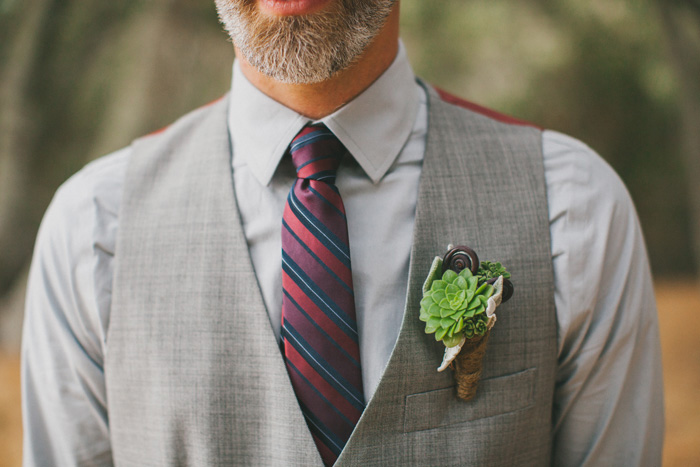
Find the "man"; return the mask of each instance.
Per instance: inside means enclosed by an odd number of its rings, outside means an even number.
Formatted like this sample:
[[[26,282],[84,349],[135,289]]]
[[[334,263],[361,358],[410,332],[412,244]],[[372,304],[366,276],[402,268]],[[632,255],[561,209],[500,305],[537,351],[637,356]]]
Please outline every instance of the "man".
[[[59,190],[41,225],[30,279],[23,349],[25,465],[371,465],[406,464],[419,465],[659,465],[663,432],[661,370],[654,298],[642,236],[629,197],[616,175],[586,146],[564,135],[527,126],[438,92],[414,78],[398,38],[399,3],[389,0],[217,0],[218,11],[237,48],[230,96],[189,115],[162,131],[85,167]],[[501,309],[488,345],[479,392],[470,403],[456,400],[451,372],[436,373],[443,352],[418,319],[422,283],[434,256],[444,254],[448,243],[472,245],[485,259],[501,260],[512,273],[517,292]]]

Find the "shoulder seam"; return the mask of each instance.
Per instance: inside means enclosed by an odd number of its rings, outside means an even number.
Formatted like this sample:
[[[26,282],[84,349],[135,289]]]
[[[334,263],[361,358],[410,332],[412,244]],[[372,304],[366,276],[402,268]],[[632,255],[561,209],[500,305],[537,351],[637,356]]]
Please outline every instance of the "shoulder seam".
[[[210,102],[192,110],[188,112],[177,120],[172,123],[144,135],[136,139],[147,138],[153,136],[159,135],[167,130],[175,123],[184,117],[188,116],[189,114],[196,113],[205,109],[217,103],[226,97],[227,93]]]
[[[438,87],[434,87],[440,99],[447,103],[476,113],[499,122],[505,124],[529,127],[542,131],[545,129],[533,123],[522,120],[516,118],[496,111],[453,95]]]

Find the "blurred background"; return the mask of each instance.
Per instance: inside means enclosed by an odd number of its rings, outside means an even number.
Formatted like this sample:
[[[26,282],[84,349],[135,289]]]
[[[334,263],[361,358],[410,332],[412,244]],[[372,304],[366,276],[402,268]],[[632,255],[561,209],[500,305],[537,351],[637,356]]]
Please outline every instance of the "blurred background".
[[[696,396],[700,380],[700,296],[698,277],[700,258],[700,0],[692,0],[402,0],[403,38],[416,73],[430,82],[466,99],[580,138],[600,153],[620,174],[635,201],[647,241],[655,278],[665,366],[667,425],[664,466],[700,465],[700,402]],[[163,127],[187,111],[219,97],[228,90],[233,49],[217,20],[212,0],[124,0],[117,2],[73,0],[0,0],[0,467],[21,464],[21,434],[18,357],[26,276],[36,232],[43,213],[58,185],[92,159],[123,147],[136,137]]]

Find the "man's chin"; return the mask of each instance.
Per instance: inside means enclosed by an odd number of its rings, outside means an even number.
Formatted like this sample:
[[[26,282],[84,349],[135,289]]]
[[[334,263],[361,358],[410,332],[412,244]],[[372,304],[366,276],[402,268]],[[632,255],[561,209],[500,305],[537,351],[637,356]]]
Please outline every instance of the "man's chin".
[[[330,4],[334,0],[257,0],[258,5],[261,13],[273,16],[299,16],[313,13],[322,9]]]
[[[220,16],[235,45],[247,60],[249,64],[262,74],[281,82],[299,84],[312,84],[330,79],[334,74],[350,66],[362,53],[381,29],[392,10],[393,0],[216,0]],[[265,9],[271,9],[273,14],[266,13]],[[314,12],[309,14],[300,12]]]

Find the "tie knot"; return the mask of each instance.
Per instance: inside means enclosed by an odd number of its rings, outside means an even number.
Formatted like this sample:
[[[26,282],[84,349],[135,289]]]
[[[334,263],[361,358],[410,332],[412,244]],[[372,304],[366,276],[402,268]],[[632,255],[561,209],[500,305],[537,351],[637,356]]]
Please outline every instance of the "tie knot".
[[[334,183],[337,170],[342,157],[345,153],[346,149],[333,133],[323,124],[305,126],[291,142],[289,151],[296,169],[298,178],[324,181],[330,183]]]

